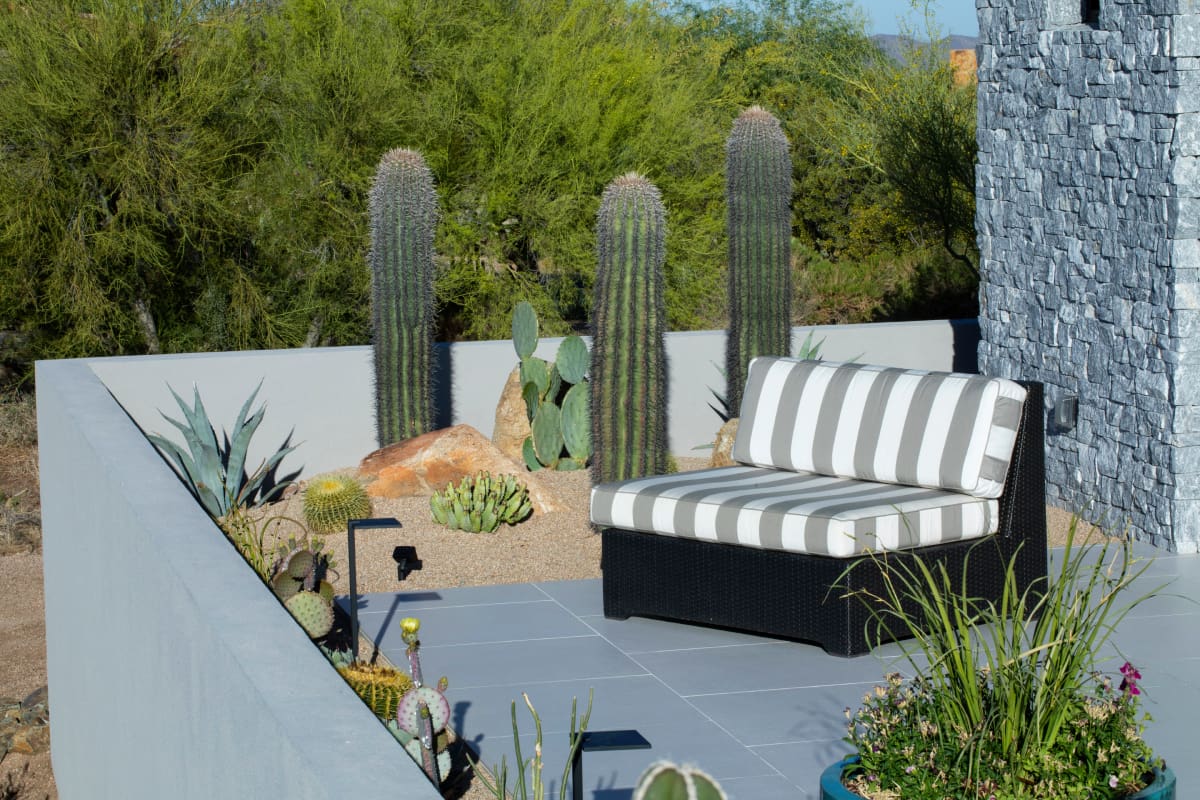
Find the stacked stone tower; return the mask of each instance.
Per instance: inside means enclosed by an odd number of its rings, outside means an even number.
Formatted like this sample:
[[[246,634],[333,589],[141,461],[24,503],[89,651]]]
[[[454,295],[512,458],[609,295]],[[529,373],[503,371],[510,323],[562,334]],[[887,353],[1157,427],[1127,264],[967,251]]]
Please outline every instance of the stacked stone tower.
[[[1200,550],[1200,3],[1195,0],[976,0],[980,24],[977,198],[977,221],[982,271],[980,369],[986,373],[1046,382],[1048,496],[1051,503],[1120,529],[1127,524],[1138,538],[1185,553]],[[1076,422],[1060,418],[1073,396],[1079,398]]]

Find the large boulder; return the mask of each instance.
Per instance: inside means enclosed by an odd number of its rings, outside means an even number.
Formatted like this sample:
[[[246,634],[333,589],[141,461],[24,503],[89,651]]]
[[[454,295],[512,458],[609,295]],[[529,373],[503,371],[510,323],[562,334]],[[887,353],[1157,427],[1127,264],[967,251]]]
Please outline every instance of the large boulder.
[[[492,441],[501,452],[519,464],[523,464],[524,460],[522,451],[525,440],[530,436],[531,430],[525,402],[523,397],[520,376],[520,366],[512,370],[505,384],[496,408]]]
[[[496,475],[510,474],[516,476],[527,486],[534,511],[540,513],[562,510],[562,506],[541,483],[521,464],[506,456],[475,428],[465,424],[439,430],[387,446],[366,456],[359,466],[359,476],[371,481],[366,487],[369,495],[382,498],[414,496],[429,496],[464,477],[483,471]]]

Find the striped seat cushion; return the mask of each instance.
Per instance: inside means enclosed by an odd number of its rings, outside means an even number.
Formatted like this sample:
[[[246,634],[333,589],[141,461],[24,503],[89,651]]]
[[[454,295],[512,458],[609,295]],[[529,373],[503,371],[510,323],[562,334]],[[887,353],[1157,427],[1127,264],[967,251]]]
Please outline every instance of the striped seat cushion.
[[[871,551],[893,550],[985,536],[998,528],[998,502],[942,490],[868,482],[852,479],[748,466],[733,466],[596,485],[591,494],[591,520],[597,525],[777,550],[840,557]]]
[[[855,364],[760,357],[750,363],[732,457],[741,463],[874,481],[959,491],[981,498],[998,498],[1002,493],[1026,391],[1017,382],[958,373],[939,373]]]

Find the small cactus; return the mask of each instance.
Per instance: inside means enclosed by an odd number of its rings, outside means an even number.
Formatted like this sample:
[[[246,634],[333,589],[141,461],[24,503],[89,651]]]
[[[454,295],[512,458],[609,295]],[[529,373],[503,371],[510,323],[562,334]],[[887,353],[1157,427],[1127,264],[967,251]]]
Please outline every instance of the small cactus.
[[[792,281],[790,260],[792,172],[788,141],[777,118],[756,105],[738,116],[727,143],[726,179],[729,255],[729,326],[726,344],[726,396],[731,416],[738,416],[749,362],[759,355],[787,356],[790,350]]]
[[[413,688],[412,680],[407,674],[394,668],[380,665],[360,663],[350,663],[339,667],[338,671],[356,693],[373,711],[377,716],[386,721],[395,718],[400,701],[404,694]]]
[[[285,603],[287,609],[313,639],[320,638],[328,634],[333,627],[334,615],[331,603],[318,593],[309,591],[298,591],[289,598]]]
[[[514,348],[521,360],[520,369],[522,392],[532,432],[523,445],[523,460],[532,472],[540,469],[575,470],[586,466],[592,454],[586,373],[589,365],[589,353],[583,339],[575,334],[565,337],[560,344],[553,365],[533,355],[538,343],[538,320],[533,307],[527,302],[521,302],[514,308],[512,326]]]
[[[685,766],[678,766],[667,761],[660,761],[651,765],[640,778],[634,790],[633,800],[726,800],[726,795],[716,781],[710,776],[696,768]]]
[[[420,152],[408,149],[393,149],[382,155],[369,196],[371,239],[369,261],[372,277],[372,312],[378,442],[381,447],[431,431],[434,427],[432,389],[433,333],[435,323],[433,238],[437,217],[437,203],[432,174]]]
[[[347,474],[316,478],[303,492],[303,514],[310,530],[317,533],[332,533],[344,530],[349,520],[369,517],[372,510],[371,501],[360,482]]]
[[[599,483],[663,473],[669,466],[666,443],[667,369],[664,338],[667,322],[664,297],[664,262],[665,214],[658,189],[646,179],[633,173],[617,178],[604,189],[597,222],[598,258],[592,325],[593,331],[591,399],[593,460],[593,481]]]
[[[480,472],[472,477],[464,477],[456,487],[452,482],[441,492],[434,494],[430,500],[432,516],[435,521],[452,529],[473,532],[494,532],[501,523],[515,524],[527,518],[533,510],[526,486],[511,475],[493,476],[488,473]]]
[[[274,593],[313,638],[325,636],[331,630],[333,622],[333,585],[325,578],[330,566],[330,557],[321,551],[323,544],[319,538],[309,538],[305,544],[300,544],[294,538],[281,545],[276,559],[273,565],[268,583]]]

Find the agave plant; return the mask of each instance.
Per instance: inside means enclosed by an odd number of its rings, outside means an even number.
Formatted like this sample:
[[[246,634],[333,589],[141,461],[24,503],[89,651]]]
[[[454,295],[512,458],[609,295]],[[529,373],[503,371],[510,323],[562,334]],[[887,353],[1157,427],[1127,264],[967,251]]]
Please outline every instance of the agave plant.
[[[183,422],[170,417],[160,410],[160,414],[182,434],[187,448],[156,434],[149,434],[147,438],[173,461],[189,489],[209,514],[215,518],[224,517],[234,509],[260,506],[276,498],[282,490],[292,483],[299,471],[275,481],[274,473],[281,460],[296,448],[289,445],[291,434],[270,458],[266,459],[249,475],[246,470],[246,458],[250,442],[265,414],[265,406],[261,406],[251,415],[250,408],[261,386],[261,381],[242,406],[232,430],[219,438],[204,408],[198,390],[194,386],[194,406],[190,407],[168,386],[184,416]]]

